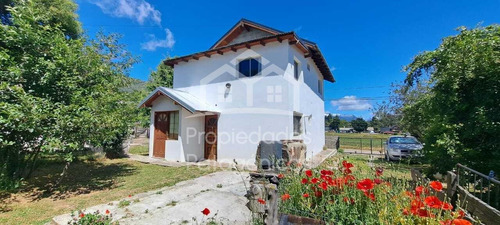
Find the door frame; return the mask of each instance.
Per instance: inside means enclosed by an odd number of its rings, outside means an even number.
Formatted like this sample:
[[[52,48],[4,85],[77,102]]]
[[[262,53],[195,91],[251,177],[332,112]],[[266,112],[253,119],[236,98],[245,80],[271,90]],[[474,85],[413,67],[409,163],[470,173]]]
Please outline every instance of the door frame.
[[[206,131],[207,133],[206,127],[208,120],[210,117],[214,117],[218,120],[217,121],[215,132],[215,159],[217,162],[218,154],[218,129],[219,115],[215,114],[217,115],[205,115],[204,126],[205,135],[204,136],[204,157],[205,159],[209,159],[208,155],[206,154],[207,144],[208,144],[207,142]]]
[[[156,123],[157,113],[167,113],[167,126],[165,134],[166,136],[165,142],[167,140],[169,140],[170,120],[170,113],[173,112],[179,112],[180,115],[180,110],[169,110],[167,111],[154,111],[154,118],[153,124],[154,128],[153,137],[153,146],[152,157],[156,157],[154,154],[156,138],[157,138],[156,133]],[[163,155],[163,159],[166,155],[166,145],[165,143],[165,147]],[[180,121],[180,118],[179,119]]]

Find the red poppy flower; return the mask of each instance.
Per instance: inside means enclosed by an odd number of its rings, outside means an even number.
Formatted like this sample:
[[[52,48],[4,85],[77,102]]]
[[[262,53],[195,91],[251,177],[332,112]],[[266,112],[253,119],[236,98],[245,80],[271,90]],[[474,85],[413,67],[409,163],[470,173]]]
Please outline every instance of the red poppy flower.
[[[433,217],[433,215],[427,210],[423,209],[419,209],[416,211],[416,215],[420,216],[421,217]]]
[[[266,201],[260,198],[257,200],[260,204],[261,204],[265,205],[266,203]]]
[[[344,171],[345,174],[351,174],[352,172],[349,168],[345,168]]]
[[[441,182],[437,181],[433,181],[431,182],[430,183],[430,187],[434,189],[434,190],[439,192],[440,191],[441,191],[443,187]]]
[[[311,183],[315,184],[320,181],[318,180],[320,179],[315,178],[314,177],[311,181]]]
[[[202,211],[201,212],[206,216],[208,216],[210,214],[210,210],[207,208],[206,208]]]
[[[303,178],[301,182],[302,184],[306,184],[310,181],[306,178]]]
[[[132,195],[128,195],[129,198],[133,196]]]
[[[107,214],[110,214],[110,211],[108,209],[104,212]]]
[[[461,219],[454,219],[452,222],[453,225],[471,225],[471,222],[467,221],[469,220]]]
[[[315,196],[318,198],[322,197],[322,192],[320,191],[315,191]]]
[[[313,174],[311,170],[306,170],[305,172],[306,176],[311,177],[312,175]]]
[[[424,188],[423,186],[418,186],[415,188],[415,192],[416,196],[420,196],[423,192]]]
[[[355,180],[355,177],[352,175],[349,174],[345,176],[346,184],[348,181]]]
[[[411,198],[413,197],[413,193],[409,191],[405,191],[405,195]]]
[[[440,221],[438,222],[442,225],[451,225],[451,221],[449,220],[445,220],[444,221]]]
[[[328,187],[328,184],[325,182],[321,182],[320,184],[320,188],[321,188],[326,191]]]
[[[276,176],[280,179],[284,178],[284,174],[281,174],[281,173]]]
[[[347,169],[354,167],[354,165],[353,164],[348,162],[344,160],[342,163],[343,167]]]
[[[426,200],[424,200],[427,205],[432,208],[438,208],[438,209],[442,207],[442,202],[435,196],[429,196],[424,199]]]
[[[305,198],[306,198],[310,197],[308,193],[304,193],[302,196]]]
[[[403,209],[403,213],[401,214],[405,215],[409,215],[409,213],[407,209]]]
[[[465,212],[462,210],[457,211],[459,212],[454,213],[457,218],[460,219],[464,218],[465,216]]]
[[[451,204],[447,203],[443,203],[442,208],[444,210],[452,210],[453,208],[453,206]]]
[[[290,196],[287,192],[285,195],[284,193],[281,197],[282,201],[285,201],[290,199]]]
[[[375,196],[373,192],[364,191],[364,193],[363,191],[364,195],[371,199],[373,201],[375,201]]]
[[[80,213],[79,217],[82,218],[86,215],[84,213]]]
[[[383,173],[383,168],[379,167],[377,168],[376,168],[375,172],[377,173],[374,175],[378,176],[381,176]]]
[[[361,190],[365,192],[370,190],[373,189],[374,185],[371,179],[365,179],[357,183],[357,189]]]
[[[329,176],[333,175],[333,171],[327,170],[321,170],[321,174],[324,176]]]
[[[377,185],[382,183],[382,180],[381,180],[377,178],[376,178],[373,180]]]

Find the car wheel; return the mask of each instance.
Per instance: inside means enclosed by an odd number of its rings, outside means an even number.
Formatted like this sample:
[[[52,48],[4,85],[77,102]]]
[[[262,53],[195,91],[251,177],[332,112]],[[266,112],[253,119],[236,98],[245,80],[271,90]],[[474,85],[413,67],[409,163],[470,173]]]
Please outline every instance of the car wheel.
[[[385,157],[386,161],[389,162],[391,161],[390,158],[386,152]]]

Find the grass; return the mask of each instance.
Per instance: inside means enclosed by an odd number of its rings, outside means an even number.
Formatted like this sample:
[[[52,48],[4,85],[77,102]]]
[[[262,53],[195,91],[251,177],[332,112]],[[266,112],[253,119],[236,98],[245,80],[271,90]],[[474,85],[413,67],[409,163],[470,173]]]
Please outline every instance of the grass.
[[[382,158],[378,157],[373,157],[369,155],[359,155],[347,154],[339,153],[334,156],[327,159],[322,163],[320,167],[328,169],[335,167],[344,160],[346,160],[356,165],[357,167],[356,169],[368,174],[374,173],[374,168],[379,167],[384,168],[384,177],[392,177],[398,179],[411,179],[411,168],[423,169],[429,166],[428,164],[411,163],[408,161],[388,162]]]
[[[137,146],[131,146],[129,150],[130,155],[131,154],[142,155],[149,155],[149,146],[145,145],[139,145]]]
[[[65,165],[61,162],[51,158],[42,160],[42,165],[37,169],[32,177],[24,182],[20,190],[16,193],[1,193],[0,198],[1,209],[0,218],[0,224],[44,224],[50,221],[52,217],[76,210],[125,198],[128,196],[172,185],[181,181],[195,178],[216,171],[209,168],[187,167],[166,167],[138,162],[125,159],[117,159],[113,160],[101,158],[95,159],[91,157],[71,163],[68,172],[58,188],[53,187]]]
[[[379,134],[357,133],[341,133],[327,132],[326,135],[329,136],[340,136],[340,148],[347,149],[351,149],[370,150],[383,151],[385,142],[391,135]]]

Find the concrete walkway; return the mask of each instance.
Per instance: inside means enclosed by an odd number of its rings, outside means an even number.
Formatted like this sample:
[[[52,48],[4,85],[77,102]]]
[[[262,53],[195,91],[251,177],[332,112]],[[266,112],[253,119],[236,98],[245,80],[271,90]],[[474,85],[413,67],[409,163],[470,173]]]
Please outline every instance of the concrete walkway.
[[[243,196],[246,192],[245,184],[248,188],[249,174],[244,172],[242,174],[232,171],[225,171],[211,174],[188,181],[181,182],[173,186],[140,194],[120,200],[130,202],[130,205],[123,207],[119,207],[120,201],[115,201],[105,204],[99,205],[86,209],[84,213],[92,213],[98,210],[103,213],[108,209],[112,215],[113,221],[117,221],[121,224],[196,224],[207,222],[207,217],[200,212],[207,207],[211,212],[208,217],[212,217],[217,213],[215,221],[227,224],[251,224],[251,214],[249,210],[245,205],[248,200]],[[65,214],[53,218],[52,224],[67,224],[72,219],[70,214]]]

